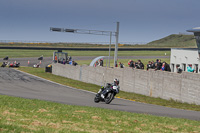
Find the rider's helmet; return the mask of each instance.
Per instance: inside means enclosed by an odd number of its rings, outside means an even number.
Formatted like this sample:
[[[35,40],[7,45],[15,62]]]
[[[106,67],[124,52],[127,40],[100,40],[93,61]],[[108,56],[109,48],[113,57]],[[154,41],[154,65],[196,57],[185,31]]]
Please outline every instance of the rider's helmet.
[[[114,85],[119,85],[119,79],[114,79]]]

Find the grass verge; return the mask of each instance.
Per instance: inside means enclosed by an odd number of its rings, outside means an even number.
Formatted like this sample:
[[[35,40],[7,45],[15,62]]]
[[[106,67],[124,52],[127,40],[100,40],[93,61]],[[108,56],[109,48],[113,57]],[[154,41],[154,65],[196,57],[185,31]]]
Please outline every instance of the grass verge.
[[[200,122],[184,119],[161,117],[143,114],[138,114],[126,112],[110,110],[106,109],[99,108],[87,107],[68,105],[45,101],[25,99],[21,98],[0,95],[0,132],[4,133],[17,132],[24,132],[41,133],[45,132],[51,133],[62,132],[60,133],[77,132],[87,132],[98,133],[103,132],[107,133],[114,132],[112,133],[125,132],[132,132],[136,133],[143,132],[181,132],[189,132],[198,133],[200,130]]]
[[[53,56],[53,52],[57,50],[25,50],[7,49],[0,49],[0,58],[5,58],[3,57],[8,56],[10,58],[17,58],[34,57],[38,57],[42,55],[45,57],[51,57]],[[167,56],[169,56],[171,52],[169,51],[118,51],[118,56],[165,56],[165,52]],[[79,51],[67,50],[63,50],[63,52],[67,52],[69,56],[103,56],[107,56],[109,55],[109,51]],[[111,51],[111,56],[113,56],[114,55],[114,51]]]
[[[142,95],[134,93],[130,93],[122,91],[120,91],[120,92],[117,96],[121,98],[135,101],[145,103],[158,105],[175,108],[189,110],[200,111],[200,105],[190,104],[185,103],[181,103],[177,101],[171,100],[166,100],[159,98],[155,98]],[[21,67],[17,69],[34,75],[53,81],[64,85],[65,85],[73,87],[79,89],[87,90],[89,91],[96,92],[99,90],[100,86],[92,84],[86,83],[79,81],[61,77],[62,76],[57,76],[50,73],[45,73],[45,72],[44,68],[37,68],[25,67]]]

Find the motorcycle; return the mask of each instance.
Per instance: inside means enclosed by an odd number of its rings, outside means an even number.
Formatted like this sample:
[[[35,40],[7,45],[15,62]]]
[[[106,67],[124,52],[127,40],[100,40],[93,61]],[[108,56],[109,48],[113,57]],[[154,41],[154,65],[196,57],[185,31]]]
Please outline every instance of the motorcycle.
[[[4,63],[0,66],[2,67],[6,67],[8,64],[8,62],[2,62]]]
[[[34,63],[33,68],[39,68],[41,66],[39,64],[35,64]]]
[[[14,62],[12,63],[11,64],[10,62],[9,67],[20,67],[20,63]]]
[[[114,86],[111,84],[107,83],[106,87],[101,87],[101,88],[97,94],[96,95],[94,99],[95,104],[96,103],[99,103],[101,100],[101,102],[105,102],[107,104],[111,103],[117,93],[119,93],[119,88],[118,86]],[[102,97],[102,93],[103,95],[105,97]]]

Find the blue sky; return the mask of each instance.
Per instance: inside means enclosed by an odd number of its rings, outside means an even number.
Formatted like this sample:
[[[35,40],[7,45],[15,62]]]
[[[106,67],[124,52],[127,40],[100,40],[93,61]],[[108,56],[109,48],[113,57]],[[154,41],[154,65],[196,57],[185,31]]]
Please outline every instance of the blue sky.
[[[186,30],[200,26],[200,18],[198,13],[200,12],[200,0],[0,0],[0,40],[13,40],[36,41],[61,42],[109,42],[109,36],[102,36],[82,34],[77,34],[57,32],[50,32],[50,27],[70,28],[81,29],[95,30],[116,31],[116,21],[120,22],[119,33],[119,42],[148,42],[162,38],[171,34],[176,34],[180,32],[186,33]],[[114,37],[112,41],[115,41]]]

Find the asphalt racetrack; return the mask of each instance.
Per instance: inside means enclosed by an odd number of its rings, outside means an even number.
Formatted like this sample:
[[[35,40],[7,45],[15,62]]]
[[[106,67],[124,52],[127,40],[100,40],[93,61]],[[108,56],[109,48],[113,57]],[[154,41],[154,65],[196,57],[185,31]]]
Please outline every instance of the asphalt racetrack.
[[[27,74],[11,68],[0,68],[0,94],[19,97],[33,99],[37,99],[51,101],[65,104],[74,105],[87,106],[104,108],[123,111],[138,113],[152,114],[152,115],[172,117],[183,118],[200,121],[200,112],[196,111],[190,111],[178,109],[169,108],[155,105],[141,103],[115,98],[110,104],[100,103],[94,103],[94,98],[95,94],[90,92],[85,91],[72,88],[55,83]]]

